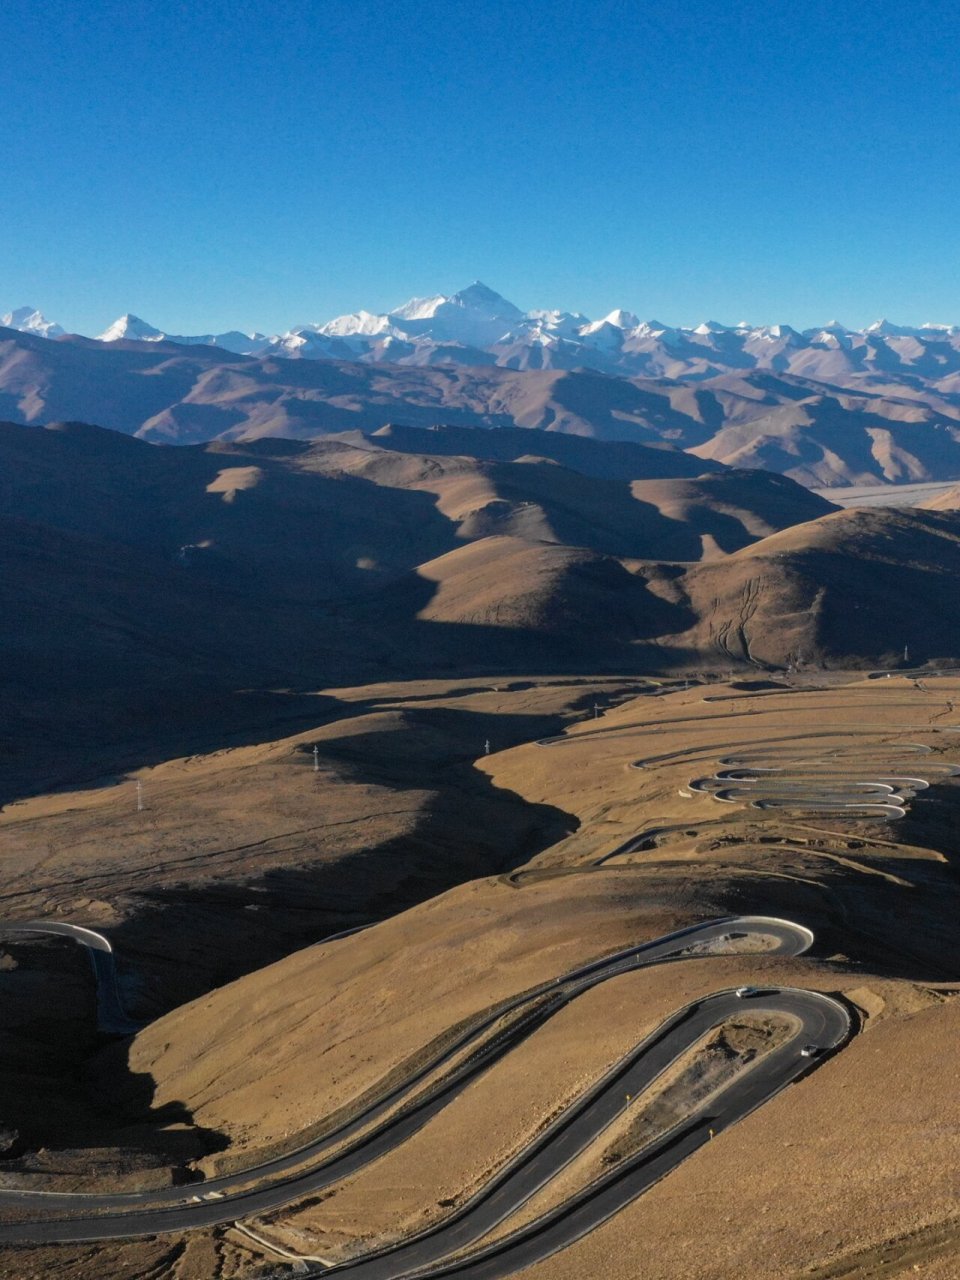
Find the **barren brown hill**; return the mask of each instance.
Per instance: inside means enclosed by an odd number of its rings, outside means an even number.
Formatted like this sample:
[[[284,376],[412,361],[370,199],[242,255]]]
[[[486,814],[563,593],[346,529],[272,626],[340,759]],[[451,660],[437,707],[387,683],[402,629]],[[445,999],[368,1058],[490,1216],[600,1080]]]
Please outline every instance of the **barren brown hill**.
[[[454,670],[570,670],[592,660],[608,671],[711,667],[733,661],[883,665],[908,649],[917,661],[951,655],[956,632],[947,582],[956,558],[955,516],[879,510],[820,516],[829,506],[790,480],[760,472],[721,471],[699,478],[662,475],[682,454],[639,446],[583,441],[565,456],[590,470],[518,453],[520,432],[432,432],[159,448],[96,428],[71,424],[47,430],[0,426],[4,678],[9,700],[3,766],[9,796],[36,770],[37,748],[56,724],[81,754],[99,743],[106,762],[138,757],[137,737],[168,744],[213,745],[218,733],[240,731],[264,716],[303,714],[309,705],[291,694],[326,682]],[[423,437],[438,439],[440,454],[422,453]],[[64,766],[53,756],[46,779]]]
[[[345,436],[342,449],[332,440],[314,449],[307,465],[333,474],[338,469],[385,487],[400,487],[434,494],[440,511],[458,524],[458,537],[463,540],[497,534],[590,548],[607,554],[684,561],[733,550],[791,525],[832,511],[831,504],[790,480],[760,471],[720,471],[686,479],[677,477],[675,463],[687,456],[633,445],[624,447],[583,441],[579,450],[551,449],[554,441],[568,443],[563,437],[540,436],[552,457],[522,454],[507,462],[496,456],[518,448],[517,432],[452,432],[429,432],[378,433],[369,439]],[[435,439],[444,446],[439,456],[429,451]],[[446,452],[454,442],[460,446],[460,456]],[[386,438],[390,451],[377,449]],[[670,468],[674,474],[651,478]],[[570,460],[560,466],[557,454]],[[501,443],[503,433],[513,438]]]
[[[456,433],[456,455],[444,431],[369,437],[351,433],[314,442],[268,441],[168,449],[151,447],[113,432],[73,422],[35,431],[0,422],[0,514],[149,551],[201,573],[220,574],[236,585],[264,585],[271,591],[320,598],[367,585],[381,574],[405,570],[473,538],[502,531],[627,555],[696,559],[696,541],[673,547],[684,531],[630,491],[630,482],[696,475],[699,464],[671,448],[620,445],[581,440],[574,449],[559,449],[563,466],[517,453],[520,438],[529,445],[530,434],[471,431]],[[825,504],[799,487],[760,475],[732,481],[765,517],[754,536],[763,536],[776,507],[784,508],[781,524],[821,513]],[[723,503],[722,488],[701,490],[700,504]],[[539,436],[549,452],[552,438]]]
[[[452,524],[457,542],[471,541],[494,534],[592,548],[602,552],[627,556],[647,553],[651,548],[663,557],[698,558],[699,549],[676,524],[662,518],[657,505],[639,500],[629,487],[633,476],[611,477],[587,474],[544,457],[525,456],[509,461],[487,458],[485,444],[501,432],[463,432],[463,454],[430,454],[431,439],[444,433],[422,432],[416,442],[426,449],[382,449],[380,435],[356,438],[352,434],[315,444],[297,466],[314,474],[356,477],[384,489],[399,489],[431,496],[439,512]],[[633,446],[630,470],[643,475],[661,472],[686,455]],[[819,500],[797,486],[799,501],[811,515],[820,513]],[[604,452],[605,445],[590,441],[593,454]],[[763,503],[763,481],[758,486],[757,502]]]
[[[960,473],[960,429],[957,422],[918,402],[882,401],[840,394],[820,394],[775,408],[762,416],[723,426],[711,439],[690,449],[697,456],[741,467],[757,467],[782,473],[806,485],[827,486],[917,482],[951,478]]]
[[[695,554],[677,555],[677,559],[711,559],[720,554],[732,552],[788,527],[815,519],[835,509],[831,503],[783,477],[756,470],[734,470],[687,480],[640,480],[632,483],[631,492],[636,499],[655,505],[662,515],[682,526],[688,540],[688,551],[693,551],[690,535],[700,541]]]
[[[623,659],[624,646],[635,646],[677,624],[677,613],[648,589],[642,571],[630,569],[615,558],[586,550],[493,535],[418,567],[417,578],[433,588],[417,615],[420,621],[476,629],[475,653],[486,653],[494,635],[502,645],[504,634],[516,633],[535,649],[549,646],[583,662],[592,651],[602,668]],[[426,643],[443,643],[440,637],[425,636]]]
[[[293,360],[236,356],[215,348],[124,341],[106,344],[75,337],[52,341],[6,330],[0,331],[0,415],[33,425],[58,420],[86,420],[155,441],[184,444],[219,438],[311,437],[352,429],[371,431],[401,418],[410,425],[430,426],[439,421],[465,426],[541,427],[612,439],[655,440],[688,424],[685,415],[674,411],[662,387],[585,370],[515,370],[493,367],[370,365],[346,360]]]
[[[691,457],[673,443],[655,439],[640,441],[614,439],[599,441],[589,435],[569,434],[541,428],[532,436],[527,428],[503,426],[483,435],[474,428],[435,424],[427,428],[390,423],[372,433],[372,439],[380,448],[434,456],[455,454],[508,462],[527,457],[547,458],[583,475],[612,480],[623,480],[692,477],[723,470],[723,465]]]
[[[728,550],[831,508],[800,486],[761,472],[731,473],[710,463],[716,475],[695,480],[699,463],[670,448],[581,440],[515,431],[391,431],[371,437],[350,433],[315,442],[272,441],[212,444],[174,450],[148,447],[116,433],[78,423],[56,424],[39,432],[0,422],[0,514],[143,549],[201,570],[268,584],[270,590],[318,597],[365,585],[380,572],[404,570],[470,539],[501,532],[628,556],[667,559],[698,559],[701,533],[712,533]],[[538,456],[523,452],[533,442],[545,451]]]
[[[909,661],[922,663],[957,656],[960,612],[953,584],[960,573],[960,517],[951,512],[929,512],[918,509],[857,508],[839,511],[772,535],[722,560],[694,567],[664,588],[665,598],[695,614],[697,621],[686,635],[665,638],[663,643],[689,653],[720,649],[735,659],[782,667],[800,662],[834,666],[854,659],[880,666]]]
[[[570,829],[566,812],[529,804],[494,786],[473,766],[489,740],[495,750],[557,730],[598,703],[604,707],[646,684],[583,676],[564,680],[438,681],[319,690],[311,696],[310,729],[271,741],[264,715],[256,745],[230,745],[11,804],[0,811],[1,879],[7,919],[79,920],[107,931],[118,951],[124,1001],[148,1019],[337,931],[390,915],[464,880],[514,867]],[[42,944],[4,947],[0,978],[9,1033],[0,1044],[0,1071],[4,1100],[0,1125],[21,1135],[13,1147],[33,1154],[20,1169],[31,1176],[44,1170],[65,1184],[81,1175],[152,1178],[222,1145],[216,1134],[179,1127],[175,1107],[146,1114],[151,1090],[145,1077],[127,1070],[124,1052],[110,1056],[115,1091],[108,1100],[88,1088],[82,1068],[103,1045],[96,1035],[92,990],[71,950]],[[90,765],[71,743],[69,764],[77,774]],[[35,780],[52,766],[35,759]]]
[[[587,474],[549,460],[517,455],[519,431],[501,445],[502,458],[451,453],[445,432],[370,438],[355,434],[309,442],[270,440],[162,449],[101,428],[72,423],[37,429],[0,423],[0,519],[3,523],[0,643],[9,702],[2,768],[13,794],[36,766],[36,747],[56,726],[81,754],[98,742],[111,760],[143,738],[175,752],[177,740],[193,748],[270,715],[297,715],[306,708],[289,691],[377,675],[477,668],[557,670],[601,651],[606,669],[637,669],[649,660],[637,641],[688,625],[687,617],[663,603],[623,561],[689,560],[763,536],[780,507],[780,523],[819,514],[824,502],[778,477],[719,472],[710,483],[670,485],[699,465],[677,450],[638,446],[582,441],[558,453],[588,468]],[[484,456],[497,431],[458,432],[458,446]],[[432,439],[448,447],[435,457],[420,450]],[[630,488],[651,478],[656,487],[644,496]]]

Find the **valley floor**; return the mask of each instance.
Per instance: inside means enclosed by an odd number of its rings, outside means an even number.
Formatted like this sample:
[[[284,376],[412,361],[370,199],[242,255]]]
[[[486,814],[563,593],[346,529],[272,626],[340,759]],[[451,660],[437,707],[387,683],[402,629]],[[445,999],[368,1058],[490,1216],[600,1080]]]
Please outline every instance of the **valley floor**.
[[[865,506],[923,506],[930,499],[956,488],[956,480],[915,483],[833,487],[812,487],[813,492],[837,506],[846,508]]]

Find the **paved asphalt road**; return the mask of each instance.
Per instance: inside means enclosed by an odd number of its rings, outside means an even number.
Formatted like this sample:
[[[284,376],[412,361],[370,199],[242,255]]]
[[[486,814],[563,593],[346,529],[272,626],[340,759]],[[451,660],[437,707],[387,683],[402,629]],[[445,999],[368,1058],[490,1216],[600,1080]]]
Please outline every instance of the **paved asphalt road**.
[[[639,1194],[703,1142],[771,1096],[849,1036],[849,1015],[840,1003],[814,992],[785,989],[761,991],[746,997],[722,991],[681,1010],[626,1055],[600,1083],[576,1100],[451,1218],[420,1238],[340,1267],[364,1277],[395,1277],[426,1268],[426,1274],[504,1275],[571,1242]],[[342,1179],[405,1140],[481,1072],[577,996],[601,982],[641,966],[679,960],[716,941],[761,935],[774,944],[768,953],[799,954],[812,945],[812,932],[792,922],[764,917],[731,917],[700,924],[597,960],[518,997],[481,1018],[446,1049],[327,1136],[295,1152],[231,1176],[189,1186],[135,1194],[98,1195],[0,1191],[0,1205],[30,1220],[0,1224],[0,1240],[30,1242],[109,1239],[168,1233],[231,1222],[287,1204]],[[623,1161],[612,1173],[566,1206],[475,1256],[468,1271],[442,1260],[479,1238],[512,1213],[612,1122],[632,1098],[710,1028],[747,1008],[796,1017],[798,1033],[735,1079],[709,1109],[639,1155]],[[449,1062],[449,1070],[415,1097],[410,1097],[426,1077]],[[818,1056],[803,1056],[802,1046],[818,1045]]]
[[[414,1273],[432,1276],[502,1277],[525,1267],[572,1243],[620,1210],[716,1134],[769,1099],[812,1065],[801,1051],[807,1043],[833,1049],[849,1035],[849,1016],[839,1003],[819,993],[777,988],[741,998],[733,992],[717,993],[683,1010],[622,1060],[593,1091],[525,1149],[523,1153],[458,1212],[435,1229],[394,1248],[332,1268],[363,1280],[391,1280]],[[749,1070],[743,1071],[707,1106],[696,1109],[689,1119],[643,1151],[628,1158],[569,1202],[455,1264],[443,1260],[468,1247],[510,1216],[622,1114],[636,1096],[673,1063],[678,1055],[717,1025],[747,1010],[751,1011],[792,1015],[797,1021],[796,1035]]]
[[[43,935],[68,938],[86,949],[94,971],[97,994],[97,1020],[99,1029],[107,1034],[130,1035],[140,1030],[144,1024],[129,1017],[123,1006],[112,946],[105,936],[91,929],[65,923],[36,920],[0,923],[0,941],[14,941]]]

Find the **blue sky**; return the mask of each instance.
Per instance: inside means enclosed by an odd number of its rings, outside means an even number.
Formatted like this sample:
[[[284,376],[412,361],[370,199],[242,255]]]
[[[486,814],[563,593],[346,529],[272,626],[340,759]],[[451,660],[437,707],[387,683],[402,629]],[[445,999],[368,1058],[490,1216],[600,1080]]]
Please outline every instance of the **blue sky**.
[[[360,307],[382,311],[417,293],[450,292],[479,277],[523,307],[559,306],[598,316],[619,305],[670,323],[746,319],[806,326],[836,317],[853,326],[886,315],[906,323],[960,320],[960,8],[937,0],[779,3],[767,0],[473,2],[300,0],[294,5],[212,0],[6,0],[0,8],[0,75],[4,105],[0,223],[0,310],[30,302],[74,330],[94,333],[128,309],[171,331],[191,333],[256,326],[272,332]]]

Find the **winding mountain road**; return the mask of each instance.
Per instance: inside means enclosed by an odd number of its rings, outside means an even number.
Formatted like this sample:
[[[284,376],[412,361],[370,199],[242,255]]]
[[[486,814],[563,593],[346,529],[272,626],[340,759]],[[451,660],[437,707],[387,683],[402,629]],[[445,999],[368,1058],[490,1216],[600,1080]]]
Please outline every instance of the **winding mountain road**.
[[[844,1005],[815,991],[770,988],[745,996],[731,991],[716,992],[677,1012],[634,1046],[599,1082],[572,1103],[451,1216],[418,1237],[337,1267],[365,1279],[425,1275],[501,1276],[563,1247],[617,1211],[715,1134],[756,1107],[845,1041],[852,1028]],[[123,1194],[0,1191],[0,1207],[28,1218],[0,1224],[0,1242],[91,1241],[177,1232],[228,1223],[286,1205],[346,1177],[400,1144],[467,1087],[468,1083],[575,998],[601,983],[640,967],[700,957],[719,944],[729,951],[766,942],[766,954],[797,955],[809,949],[814,935],[802,925],[771,917],[741,916],[709,921],[615,952],[532,989],[486,1013],[409,1076],[368,1101],[362,1110],[312,1144],[241,1172],[192,1186]],[[787,1041],[738,1074],[704,1110],[693,1110],[687,1122],[628,1159],[569,1203],[477,1253],[468,1263],[450,1263],[451,1255],[477,1241],[513,1213],[599,1136],[648,1086],[715,1027],[746,1009],[792,1019],[797,1030]],[[102,936],[63,925],[55,928],[103,955]],[[46,932],[39,921],[9,927],[12,932]]]

